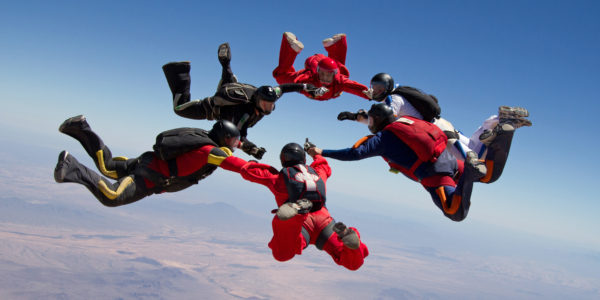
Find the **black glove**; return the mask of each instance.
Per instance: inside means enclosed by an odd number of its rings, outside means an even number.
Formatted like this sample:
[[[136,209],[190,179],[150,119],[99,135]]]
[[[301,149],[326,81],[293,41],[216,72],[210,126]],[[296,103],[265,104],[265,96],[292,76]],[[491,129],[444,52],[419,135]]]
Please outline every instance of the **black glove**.
[[[358,114],[347,111],[345,111],[338,114],[337,119],[341,121],[344,120],[355,120],[357,119],[357,115]]]
[[[310,148],[316,147],[316,145],[310,142],[308,138],[306,138],[306,140],[304,144],[304,149],[307,153]]]
[[[241,150],[250,155],[260,160],[263,156],[266,151],[266,149],[262,147],[258,147],[253,143],[247,140],[243,142],[242,141],[242,145]]]

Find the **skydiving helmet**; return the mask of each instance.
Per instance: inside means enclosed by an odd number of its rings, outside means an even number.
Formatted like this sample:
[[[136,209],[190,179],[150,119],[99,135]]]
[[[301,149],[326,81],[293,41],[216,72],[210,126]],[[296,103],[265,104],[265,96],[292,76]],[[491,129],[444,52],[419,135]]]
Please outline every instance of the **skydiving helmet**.
[[[380,131],[384,128],[391,123],[395,121],[395,117],[393,111],[389,106],[384,103],[376,103],[378,104],[373,104],[371,108],[368,112],[368,127],[370,131],[374,134]]]
[[[261,112],[267,115],[271,113],[275,108],[275,103],[278,99],[281,94],[281,91],[279,87],[265,86],[260,86],[255,92],[253,96],[256,104],[257,109]]]
[[[306,157],[305,152],[301,145],[294,143],[288,143],[282,148],[280,156],[281,163],[283,167],[291,167],[298,164],[306,164]]]
[[[240,140],[240,133],[236,126],[232,122],[225,120],[220,120],[215,123],[211,129],[208,134],[211,139],[221,147],[227,147],[233,151],[233,150],[239,146]]]
[[[394,89],[394,81],[390,74],[384,73],[378,73],[371,79],[370,86],[373,91],[373,100],[380,101],[384,100]]]

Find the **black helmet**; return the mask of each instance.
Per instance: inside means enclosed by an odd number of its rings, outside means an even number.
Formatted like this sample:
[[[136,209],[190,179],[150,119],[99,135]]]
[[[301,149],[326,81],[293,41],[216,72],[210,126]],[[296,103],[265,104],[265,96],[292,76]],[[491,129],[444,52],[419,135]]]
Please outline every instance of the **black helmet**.
[[[277,101],[278,97],[278,94],[275,89],[271,86],[260,86],[254,93],[255,100],[258,104],[258,100],[262,100],[266,101],[273,102]]]
[[[369,119],[369,123],[368,127],[370,131],[374,134],[382,130],[386,126],[391,123],[395,121],[395,117],[393,111],[389,106],[384,103],[376,103],[378,104],[373,104],[371,108],[368,112]]]
[[[394,88],[394,81],[390,74],[384,73],[379,73],[372,77],[370,84],[372,89],[374,85],[375,85],[379,84],[384,86],[385,91],[376,95],[374,93],[373,97],[373,100],[380,101],[384,99],[389,95],[390,95]]]
[[[295,143],[288,143],[282,148],[280,156],[281,163],[283,167],[291,167],[298,164],[305,164],[306,162],[305,152],[303,148],[299,144]]]
[[[232,150],[238,146],[240,137],[240,133],[236,126],[232,122],[225,120],[218,120],[213,126],[208,135],[218,146],[222,147],[224,146],[229,148]]]

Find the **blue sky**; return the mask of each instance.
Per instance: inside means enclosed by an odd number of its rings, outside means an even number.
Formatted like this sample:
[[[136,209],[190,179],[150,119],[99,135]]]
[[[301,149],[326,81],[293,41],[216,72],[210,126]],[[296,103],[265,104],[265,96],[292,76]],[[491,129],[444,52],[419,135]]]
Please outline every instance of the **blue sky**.
[[[115,153],[133,156],[150,149],[157,132],[180,126],[210,127],[211,122],[181,119],[172,112],[170,94],[160,66],[169,61],[188,60],[192,62],[192,98],[202,98],[213,94],[221,72],[215,53],[220,42],[229,42],[232,48],[232,67],[240,81],[256,85],[276,84],[270,73],[276,67],[282,32],[293,31],[306,46],[294,65],[300,69],[306,56],[324,52],[320,40],[343,31],[348,37],[347,65],[352,79],[366,84],[376,72],[389,72],[398,83],[415,86],[439,97],[443,116],[468,135],[500,105],[519,105],[529,108],[534,127],[518,129],[503,177],[492,185],[475,185],[471,213],[465,222],[453,225],[439,213],[420,186],[403,177],[390,174],[382,160],[374,158],[358,162],[330,161],[335,174],[328,183],[330,194],[349,199],[350,208],[398,212],[438,226],[468,227],[481,222],[562,240],[596,250],[600,249],[600,203],[594,189],[599,165],[595,158],[599,143],[595,137],[600,61],[600,2],[592,1],[365,1],[283,3],[239,1],[202,3],[194,1],[83,1],[24,1],[5,3],[0,14],[0,100],[4,106],[0,113],[3,145],[10,150],[10,140],[36,144],[55,154],[66,148],[84,162],[91,163],[77,144],[55,130],[65,118],[83,113]],[[364,125],[334,119],[340,111],[367,108],[372,104],[358,97],[347,94],[327,102],[312,101],[299,95],[286,95],[278,102],[276,111],[250,130],[249,137],[269,151],[263,161],[279,167],[278,152],[285,143],[310,137],[319,147],[333,149],[346,147],[368,132]],[[251,186],[230,174],[220,175],[247,190]],[[219,177],[209,181],[218,187]],[[230,195],[214,195],[227,200]],[[23,153],[13,148],[17,157]]]

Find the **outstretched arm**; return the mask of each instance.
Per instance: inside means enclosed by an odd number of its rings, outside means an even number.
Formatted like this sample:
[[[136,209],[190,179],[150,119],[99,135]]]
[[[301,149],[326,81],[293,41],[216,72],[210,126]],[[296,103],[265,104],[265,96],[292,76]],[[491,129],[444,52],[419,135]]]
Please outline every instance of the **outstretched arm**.
[[[343,91],[346,92],[353,94],[368,100],[371,100],[368,93],[364,92],[369,90],[366,86],[355,81],[346,78],[343,82]]]

